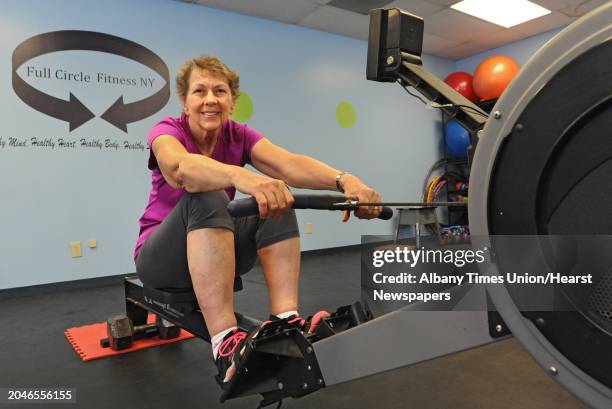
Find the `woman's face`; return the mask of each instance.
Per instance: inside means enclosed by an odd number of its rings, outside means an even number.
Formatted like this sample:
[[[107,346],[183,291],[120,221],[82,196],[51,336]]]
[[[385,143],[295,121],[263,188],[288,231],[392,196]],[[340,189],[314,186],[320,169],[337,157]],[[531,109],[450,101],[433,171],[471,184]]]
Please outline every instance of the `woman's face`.
[[[227,121],[234,110],[234,100],[226,77],[222,75],[203,70],[194,69],[190,74],[188,91],[184,103],[184,113],[188,116],[190,128],[194,135],[208,135],[212,134],[216,135],[220,130],[222,125]]]

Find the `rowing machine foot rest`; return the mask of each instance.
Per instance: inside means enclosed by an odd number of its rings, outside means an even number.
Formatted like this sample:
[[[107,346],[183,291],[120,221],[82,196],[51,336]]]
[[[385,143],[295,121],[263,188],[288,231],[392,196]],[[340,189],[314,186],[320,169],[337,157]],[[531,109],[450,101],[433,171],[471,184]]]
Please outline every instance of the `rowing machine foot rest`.
[[[328,337],[339,333],[354,327],[372,319],[371,315],[367,314],[363,308],[360,302],[356,302],[350,305],[339,307],[336,312],[332,313],[329,317],[323,319],[317,328],[315,332],[310,338],[311,342],[315,342]]]
[[[236,373],[225,386],[221,385],[223,390],[220,401],[258,393],[264,396],[260,406],[266,406],[287,397],[297,398],[315,391],[324,387],[324,381],[312,345],[303,333],[285,320],[272,321],[260,329],[258,335],[247,342],[246,351],[239,364]]]
[[[238,366],[236,373],[228,384],[224,386],[220,401],[258,393],[263,396],[261,407],[269,405],[287,397],[299,398],[324,387],[325,383],[318,363],[312,343],[354,327],[371,319],[365,312],[360,303],[356,303],[339,308],[328,317],[322,320],[314,334],[307,336],[285,320],[272,321],[260,329],[257,336],[248,342],[245,353]]]

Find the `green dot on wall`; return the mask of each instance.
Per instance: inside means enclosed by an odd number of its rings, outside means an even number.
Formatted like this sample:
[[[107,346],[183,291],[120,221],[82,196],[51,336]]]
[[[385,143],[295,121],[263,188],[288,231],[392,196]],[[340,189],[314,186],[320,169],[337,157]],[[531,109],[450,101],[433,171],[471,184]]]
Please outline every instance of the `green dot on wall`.
[[[251,99],[248,94],[243,91],[241,91],[239,96],[236,101],[236,104],[234,112],[231,116],[232,119],[239,122],[244,122],[251,118],[253,111],[253,103]]]
[[[353,105],[348,102],[344,101],[338,104],[336,108],[336,119],[340,126],[344,128],[352,128],[355,124],[357,119],[357,115]]]

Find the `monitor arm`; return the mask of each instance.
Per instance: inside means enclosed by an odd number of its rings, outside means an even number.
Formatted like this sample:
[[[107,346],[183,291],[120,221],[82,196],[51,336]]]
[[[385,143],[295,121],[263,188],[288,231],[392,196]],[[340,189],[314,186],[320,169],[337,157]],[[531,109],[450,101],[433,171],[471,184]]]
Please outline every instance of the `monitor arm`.
[[[367,79],[382,82],[397,82],[405,88],[412,87],[430,101],[432,107],[439,108],[450,117],[455,119],[474,136],[484,125],[488,117],[487,113],[452,88],[439,78],[425,69],[421,59],[424,23],[422,18],[411,14],[397,8],[389,9],[375,9],[370,12],[370,18],[367,67]]]

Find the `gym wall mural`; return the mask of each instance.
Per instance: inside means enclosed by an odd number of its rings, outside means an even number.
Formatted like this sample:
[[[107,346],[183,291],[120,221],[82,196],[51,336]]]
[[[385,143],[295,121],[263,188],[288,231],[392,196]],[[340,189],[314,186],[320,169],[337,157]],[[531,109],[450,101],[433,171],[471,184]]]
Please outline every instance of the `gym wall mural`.
[[[152,116],[166,105],[170,97],[169,70],[163,59],[151,50],[133,41],[105,33],[89,31],[65,30],[44,33],[25,39],[14,50],[12,56],[12,88],[21,101],[36,111],[68,123],[68,135],[59,137],[37,136],[0,138],[0,148],[90,149],[113,150],[121,149],[142,151],[147,149],[143,142],[130,139],[71,137],[72,132],[97,117],[127,135],[129,124]],[[141,65],[136,73],[121,73],[103,66],[88,66],[84,69],[72,67],[71,60],[62,60],[58,63],[42,63],[35,58],[51,52],[93,51],[120,56],[131,60]],[[94,87],[111,87],[119,93],[118,99],[97,116],[89,107],[87,99],[76,97],[75,85]],[[44,92],[45,82],[54,82],[68,98]],[[133,101],[132,88],[140,88],[151,94]],[[87,54],[81,52],[76,58],[87,60]],[[123,98],[129,94],[129,103]]]

